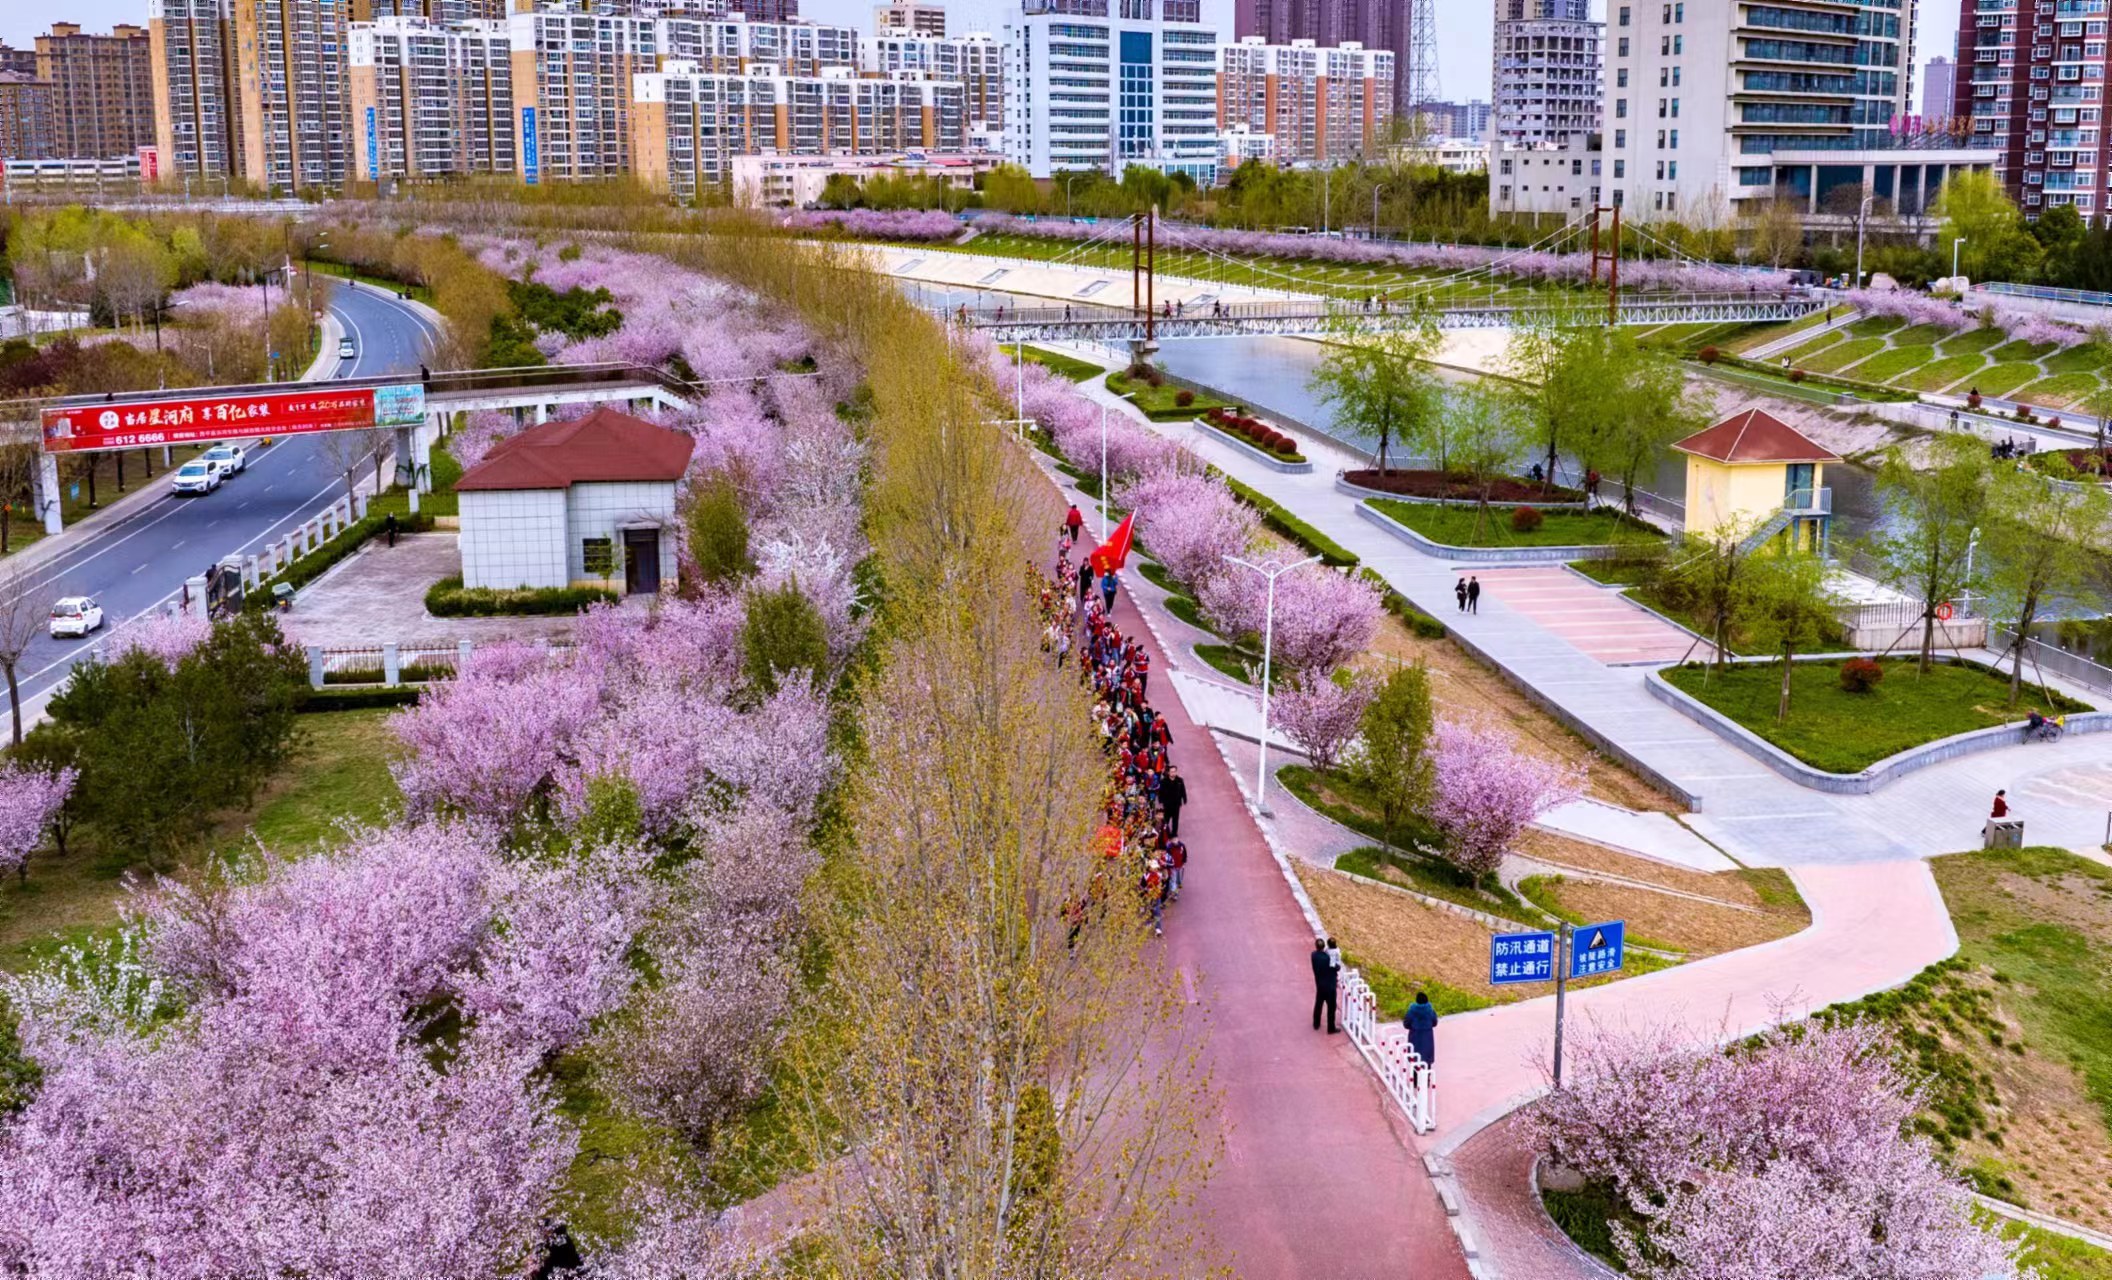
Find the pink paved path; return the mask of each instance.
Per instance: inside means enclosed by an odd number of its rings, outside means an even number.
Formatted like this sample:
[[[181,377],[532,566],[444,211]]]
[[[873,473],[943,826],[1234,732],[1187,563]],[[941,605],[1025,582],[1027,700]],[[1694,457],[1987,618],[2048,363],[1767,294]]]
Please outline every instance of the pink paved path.
[[[1956,935],[1927,864],[1916,861],[1795,868],[1792,873],[1813,914],[1813,926],[1792,937],[1569,996],[1570,1036],[1588,1035],[1592,1019],[1643,1024],[1677,1016],[1708,1039],[1741,1037],[1775,1023],[1778,1006],[1792,1016],[1896,985],[1956,951]],[[1496,1117],[1537,1095],[1543,1087],[1538,1063],[1545,1061],[1552,1041],[1553,997],[1447,1018],[1438,1030],[1439,1122],[1435,1132],[1417,1140],[1427,1149],[1447,1150]]]
[[[1166,916],[1165,951],[1172,978],[1194,989],[1209,1015],[1208,1067],[1222,1093],[1223,1158],[1199,1198],[1199,1233],[1242,1280],[1415,1280],[1466,1275],[1464,1261],[1403,1121],[1346,1037],[1311,1031],[1312,984],[1308,958],[1312,943],[1304,918],[1206,730],[1193,723],[1163,678],[1167,659],[1125,592],[1117,601],[1116,623],[1153,652],[1152,704],[1166,716],[1174,739],[1173,759],[1187,782],[1190,802],[1182,814],[1181,833],[1191,849],[1187,888]]]
[[[1560,566],[1542,568],[1495,569],[1478,573],[1485,597],[1501,598],[1508,606],[1591,657],[1610,663],[1678,659],[1694,645],[1694,638],[1619,597],[1617,592],[1592,584]]]

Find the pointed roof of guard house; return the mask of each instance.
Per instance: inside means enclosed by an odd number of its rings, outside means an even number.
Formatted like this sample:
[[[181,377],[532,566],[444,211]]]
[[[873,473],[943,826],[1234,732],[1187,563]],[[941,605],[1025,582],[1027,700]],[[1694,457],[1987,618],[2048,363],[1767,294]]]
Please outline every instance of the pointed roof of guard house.
[[[1777,463],[1836,463],[1842,460],[1792,427],[1762,410],[1749,409],[1672,445],[1675,450],[1729,464]]]
[[[601,407],[580,419],[540,424],[493,445],[483,459],[459,478],[456,491],[542,490],[567,488],[575,483],[670,482],[679,480],[688,467],[695,441],[689,434],[657,425],[607,407]]]

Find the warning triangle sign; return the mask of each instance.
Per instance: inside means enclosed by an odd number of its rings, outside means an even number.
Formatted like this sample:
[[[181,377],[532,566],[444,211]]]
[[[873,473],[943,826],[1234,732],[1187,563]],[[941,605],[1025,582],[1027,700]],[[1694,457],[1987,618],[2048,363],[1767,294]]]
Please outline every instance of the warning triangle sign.
[[[1591,950],[1603,949],[1607,945],[1603,929],[1595,929],[1586,949]]]

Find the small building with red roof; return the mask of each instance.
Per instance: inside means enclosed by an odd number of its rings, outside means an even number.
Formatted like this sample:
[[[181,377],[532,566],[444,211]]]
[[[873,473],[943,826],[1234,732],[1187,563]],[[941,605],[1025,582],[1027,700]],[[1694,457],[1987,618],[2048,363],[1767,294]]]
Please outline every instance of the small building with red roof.
[[[688,467],[694,445],[692,436],[603,406],[581,418],[538,425],[498,443],[457,481],[464,585],[499,589],[619,586],[627,594],[651,594],[675,586],[676,489]]]
[[[1797,547],[1823,548],[1830,523],[1831,491],[1825,484],[1824,467],[1842,460],[1791,426],[1761,409],[1749,409],[1675,443],[1672,448],[1686,455],[1685,530],[1692,535],[1709,536],[1730,527],[1751,533],[1789,530]]]

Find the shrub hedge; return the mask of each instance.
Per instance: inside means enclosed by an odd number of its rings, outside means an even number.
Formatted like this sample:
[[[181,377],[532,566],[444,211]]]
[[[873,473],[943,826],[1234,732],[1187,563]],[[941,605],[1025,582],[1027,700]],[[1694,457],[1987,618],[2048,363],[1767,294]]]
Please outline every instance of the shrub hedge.
[[[1219,408],[1211,408],[1203,414],[1204,420],[1216,429],[1239,438],[1285,462],[1301,462],[1306,460],[1298,450],[1296,441],[1257,419]]]
[[[597,587],[531,588],[510,589],[466,588],[458,575],[437,581],[426,593],[425,604],[429,613],[441,617],[520,615],[551,615],[576,613],[596,603],[619,601],[619,592]]]

